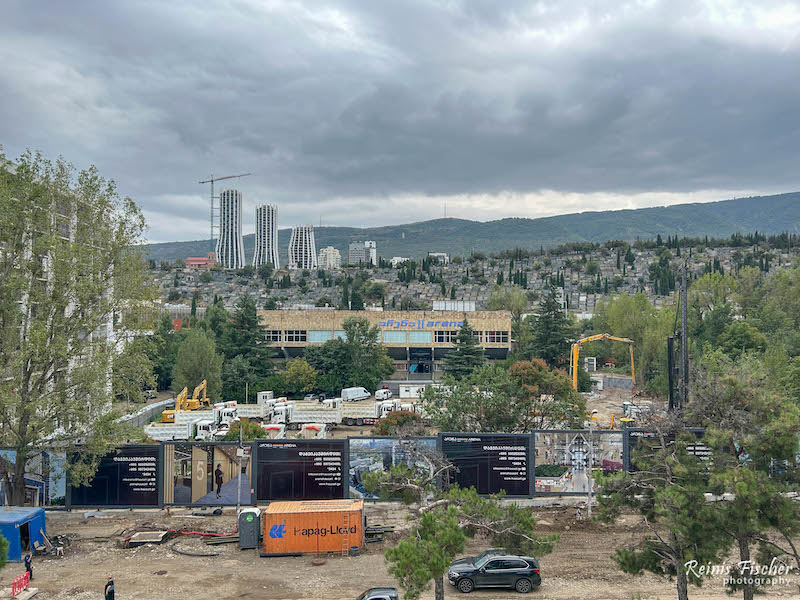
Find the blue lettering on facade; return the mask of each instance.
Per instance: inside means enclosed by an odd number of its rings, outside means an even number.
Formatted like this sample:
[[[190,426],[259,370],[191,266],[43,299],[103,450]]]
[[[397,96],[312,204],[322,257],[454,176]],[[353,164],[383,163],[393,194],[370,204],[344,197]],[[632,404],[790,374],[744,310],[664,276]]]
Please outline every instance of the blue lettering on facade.
[[[463,321],[427,321],[423,320],[411,321],[407,320],[397,321],[390,319],[383,321],[379,321],[378,326],[382,329],[398,329],[402,328],[411,329],[451,328],[460,327],[463,325]]]

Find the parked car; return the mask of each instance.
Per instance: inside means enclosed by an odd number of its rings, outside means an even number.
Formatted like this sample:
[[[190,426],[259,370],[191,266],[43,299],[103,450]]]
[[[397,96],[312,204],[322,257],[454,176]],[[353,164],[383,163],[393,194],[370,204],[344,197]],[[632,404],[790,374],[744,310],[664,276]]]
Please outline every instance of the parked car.
[[[360,595],[356,600],[399,600],[399,595],[397,589],[392,587],[375,587],[367,590]]]
[[[154,399],[156,398],[158,394],[157,390],[151,389],[149,389],[144,391],[144,395],[146,399]]]
[[[387,400],[391,398],[393,394],[389,389],[384,388],[376,390],[375,395],[375,400]]]
[[[452,563],[448,572],[448,581],[463,593],[467,593],[479,588],[512,588],[521,593],[527,593],[541,584],[541,578],[539,565],[535,558],[529,557],[494,553],[496,548],[477,556],[459,560]]]

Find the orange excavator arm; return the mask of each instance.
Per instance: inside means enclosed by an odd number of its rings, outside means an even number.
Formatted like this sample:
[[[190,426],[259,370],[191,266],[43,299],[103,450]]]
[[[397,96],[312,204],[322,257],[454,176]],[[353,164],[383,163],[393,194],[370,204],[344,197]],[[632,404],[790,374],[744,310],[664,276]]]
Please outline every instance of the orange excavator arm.
[[[578,389],[578,378],[579,358],[580,346],[584,343],[600,340],[609,340],[623,342],[629,344],[632,381],[634,388],[636,384],[634,364],[633,347],[633,340],[626,338],[618,337],[603,333],[604,334],[597,334],[580,339],[573,343],[571,347],[570,358],[570,368],[572,376],[573,389]]]

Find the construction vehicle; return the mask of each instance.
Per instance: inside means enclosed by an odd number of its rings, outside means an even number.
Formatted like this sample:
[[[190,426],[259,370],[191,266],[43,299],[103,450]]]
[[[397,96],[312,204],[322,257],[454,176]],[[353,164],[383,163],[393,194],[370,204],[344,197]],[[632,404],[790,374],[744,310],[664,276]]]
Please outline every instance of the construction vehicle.
[[[398,400],[386,400],[376,402],[358,402],[345,404],[341,406],[342,420],[342,424],[352,426],[373,425],[392,412],[402,410],[413,412],[417,409],[413,403],[402,403]]]
[[[177,412],[182,410],[188,395],[188,388],[185,387],[176,397],[175,408],[162,411],[162,423],[175,423],[175,415]]]
[[[207,397],[207,380],[204,379],[201,384],[194,389],[192,397],[185,402],[185,410],[198,410],[202,407],[211,408],[213,405],[211,399]],[[202,392],[202,396],[198,395]]]
[[[626,338],[622,338],[603,333],[590,336],[578,340],[572,344],[570,354],[570,371],[572,378],[573,388],[577,390],[578,386],[579,355],[581,345],[588,342],[600,340],[610,340],[623,342],[629,344],[631,371],[631,376],[634,389],[636,384],[635,379],[633,348],[633,340]]]
[[[207,389],[207,381],[203,380],[201,384],[196,387],[191,398],[188,398],[188,388],[185,387],[176,397],[176,401],[175,408],[166,410],[162,412],[162,423],[176,423],[176,414],[183,411],[196,411],[202,408],[211,409],[212,405],[211,399],[207,397],[206,393]]]

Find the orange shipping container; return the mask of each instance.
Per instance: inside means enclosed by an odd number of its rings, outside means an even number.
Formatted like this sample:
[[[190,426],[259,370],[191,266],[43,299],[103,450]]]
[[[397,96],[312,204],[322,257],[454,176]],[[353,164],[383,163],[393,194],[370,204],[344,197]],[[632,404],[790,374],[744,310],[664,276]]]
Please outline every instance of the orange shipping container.
[[[273,502],[268,506],[263,515],[264,554],[289,553],[311,553],[348,552],[352,546],[364,547],[363,516],[363,500],[344,500],[331,500],[284,502]]]

